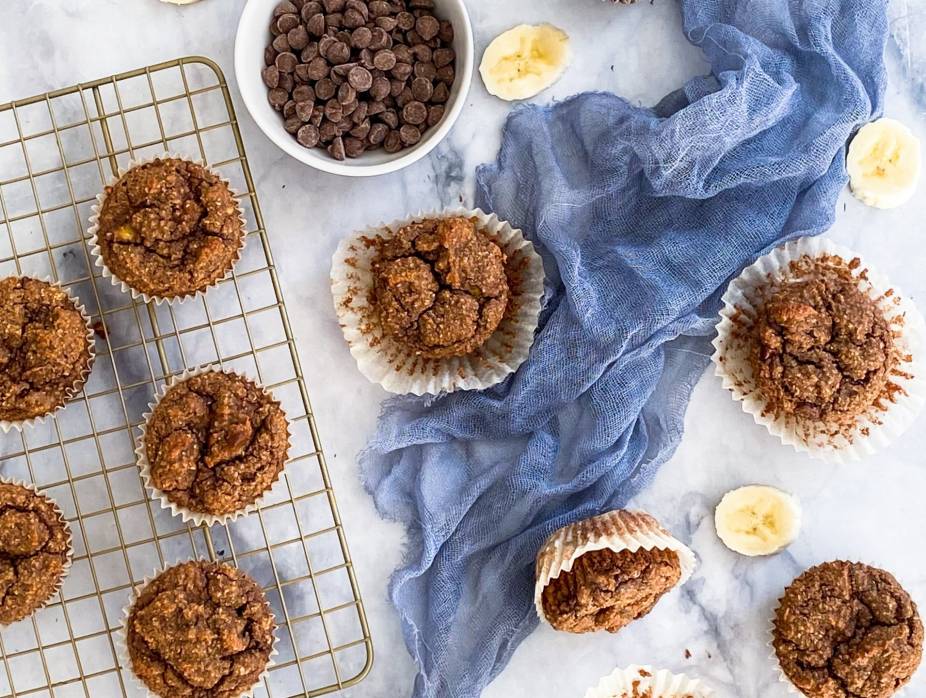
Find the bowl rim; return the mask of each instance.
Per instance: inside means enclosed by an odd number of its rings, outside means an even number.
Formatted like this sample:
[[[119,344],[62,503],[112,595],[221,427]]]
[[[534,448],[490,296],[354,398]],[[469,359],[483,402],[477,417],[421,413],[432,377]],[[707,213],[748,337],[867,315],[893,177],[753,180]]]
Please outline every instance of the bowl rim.
[[[448,135],[460,116],[470,91],[473,77],[475,46],[471,19],[464,0],[436,0],[436,4],[449,3],[457,6],[463,19],[463,27],[454,26],[455,33],[462,31],[464,54],[462,58],[462,70],[457,70],[459,89],[440,123],[426,134],[420,143],[384,162],[367,164],[363,162],[363,156],[353,160],[337,161],[320,149],[303,147],[289,134],[282,130],[282,123],[279,130],[268,127],[254,100],[258,98],[251,87],[256,79],[260,87],[260,99],[266,100],[265,89],[259,71],[249,74],[253,68],[249,56],[245,55],[246,33],[254,30],[255,20],[259,8],[275,6],[279,0],[247,0],[241,12],[235,36],[234,57],[234,68],[239,93],[248,112],[261,132],[286,154],[320,171],[348,177],[370,177],[392,173],[405,168],[426,157]]]

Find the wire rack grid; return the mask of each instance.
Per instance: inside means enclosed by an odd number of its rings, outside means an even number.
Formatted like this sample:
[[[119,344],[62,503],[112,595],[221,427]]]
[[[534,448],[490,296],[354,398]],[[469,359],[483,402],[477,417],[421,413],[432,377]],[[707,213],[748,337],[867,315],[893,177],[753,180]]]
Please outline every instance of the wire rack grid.
[[[0,436],[0,475],[32,482],[55,500],[72,526],[74,564],[58,596],[32,617],[0,629],[0,696],[125,696],[143,694],[117,654],[122,611],[136,586],[157,570],[183,560],[196,558],[226,561],[246,571],[262,585],[278,619],[278,657],[256,696],[319,696],[354,685],[366,677],[372,662],[371,638],[228,88],[220,68],[208,58],[188,57],[0,105],[0,231],[0,277],[16,274],[52,278],[81,300],[95,325],[97,358],[84,392],[42,425]],[[280,400],[291,422],[293,447],[284,474],[256,512],[226,526],[196,528],[183,523],[146,495],[132,453],[144,410],[165,381],[189,367],[216,364],[254,376]],[[129,162],[165,152],[175,153],[206,162],[240,191],[248,229],[243,255],[232,276],[200,298],[177,305],[144,304],[121,292],[93,266],[85,233],[92,204],[106,182]]]

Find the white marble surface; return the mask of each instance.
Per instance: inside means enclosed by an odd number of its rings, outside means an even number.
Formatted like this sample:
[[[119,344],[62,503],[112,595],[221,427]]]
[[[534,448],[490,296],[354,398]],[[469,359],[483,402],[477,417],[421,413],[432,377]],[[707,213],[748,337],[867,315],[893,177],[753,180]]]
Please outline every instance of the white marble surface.
[[[836,466],[811,461],[780,446],[734,404],[713,377],[706,376],[694,393],[682,447],[636,504],[654,513],[698,552],[703,565],[687,586],[664,600],[649,616],[618,635],[568,636],[541,628],[522,645],[508,667],[484,694],[488,697],[578,695],[617,664],[648,663],[701,676],[714,685],[720,698],[774,698],[788,694],[778,682],[765,642],[769,615],[782,588],[807,565],[839,557],[876,562],[892,570],[921,604],[926,606],[926,564],[921,553],[926,525],[922,494],[926,489],[926,434],[922,420],[890,450],[859,464]],[[367,383],[357,371],[337,328],[327,284],[328,262],[339,238],[351,229],[418,210],[471,201],[474,167],[494,156],[508,105],[489,97],[478,79],[452,136],[427,159],[400,174],[363,182],[316,173],[282,154],[254,126],[238,99],[236,104],[301,353],[373,633],[377,660],[368,678],[347,695],[374,698],[408,695],[414,671],[385,591],[388,577],[402,556],[403,534],[398,526],[381,521],[357,480],[355,458],[373,429],[383,391]],[[0,102],[184,55],[203,54],[220,62],[232,84],[232,40],[243,0],[208,0],[183,9],[145,0],[6,0],[0,3]],[[587,89],[612,90],[636,102],[649,105],[705,68],[701,56],[681,37],[678,5],[670,0],[619,8],[592,0],[469,0],[479,55],[492,36],[518,22],[553,21],[572,35],[576,61],[561,82],[539,100],[559,98]],[[724,491],[752,481],[777,485],[800,496],[805,510],[805,531],[788,553],[769,559],[746,560],[724,549],[714,534],[710,512]],[[914,298],[926,296],[924,232],[926,186],[912,204],[890,213],[867,209],[844,193],[832,237],[860,252]],[[887,113],[905,121],[926,141],[926,112],[900,74],[900,61],[891,45]],[[926,695],[925,669],[912,682],[908,696]]]

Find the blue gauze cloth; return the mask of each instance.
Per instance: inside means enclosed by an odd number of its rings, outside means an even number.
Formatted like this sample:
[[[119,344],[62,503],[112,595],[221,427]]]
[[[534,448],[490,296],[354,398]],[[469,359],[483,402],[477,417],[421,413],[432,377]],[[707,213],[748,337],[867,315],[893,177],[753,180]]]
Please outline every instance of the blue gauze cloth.
[[[885,3],[875,0],[683,0],[686,37],[702,49],[712,65],[711,75],[695,79],[650,111],[608,94],[585,94],[548,108],[528,106],[514,110],[506,126],[498,162],[477,172],[477,203],[524,230],[544,257],[548,283],[546,306],[529,360],[507,382],[482,392],[455,393],[435,400],[400,398],[386,404],[376,434],[361,460],[362,475],[382,515],[407,524],[409,541],[405,565],[395,573],[390,588],[408,647],[418,667],[414,697],[476,697],[538,623],[532,601],[534,557],[547,535],[565,524],[620,506],[649,482],[680,441],[688,395],[709,362],[709,341],[723,285],[755,256],[789,238],[820,233],[832,225],[836,197],[845,184],[844,147],[852,132],[881,110],[885,74],[882,57],[887,35]]]

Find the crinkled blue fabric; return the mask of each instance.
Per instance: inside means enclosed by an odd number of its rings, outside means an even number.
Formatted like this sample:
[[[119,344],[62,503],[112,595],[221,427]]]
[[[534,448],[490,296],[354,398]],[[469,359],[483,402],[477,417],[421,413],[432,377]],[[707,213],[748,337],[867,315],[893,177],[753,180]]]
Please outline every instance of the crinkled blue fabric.
[[[708,364],[710,335],[724,284],[760,253],[791,237],[820,234],[832,224],[836,197],[845,184],[844,148],[853,131],[881,111],[884,82],[883,54],[887,33],[885,4],[879,0],[682,0],[686,37],[705,52],[712,74],[693,80],[654,109],[638,108],[611,94],[585,94],[550,107],[527,106],[514,110],[507,123],[497,164],[481,167],[477,177],[477,204],[522,228],[543,255],[547,276],[546,306],[529,360],[507,382],[482,392],[456,393],[433,400],[397,399],[387,404],[360,468],[381,515],[408,525],[408,557],[389,588],[417,669],[414,697],[476,697],[538,623],[532,603],[534,558],[544,539],[559,526],[622,505],[645,485],[680,442],[688,395]]]

